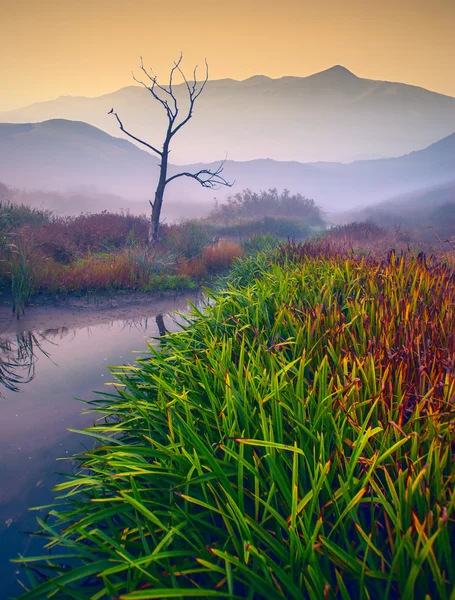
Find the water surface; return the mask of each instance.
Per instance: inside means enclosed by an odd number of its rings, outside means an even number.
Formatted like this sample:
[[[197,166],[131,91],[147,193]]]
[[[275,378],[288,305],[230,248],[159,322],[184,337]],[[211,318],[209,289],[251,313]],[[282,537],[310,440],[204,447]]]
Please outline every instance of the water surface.
[[[41,513],[29,511],[31,507],[46,505],[53,500],[52,488],[62,477],[56,473],[65,473],[76,467],[71,457],[92,442],[87,436],[68,432],[67,428],[80,429],[93,423],[94,416],[80,413],[87,407],[75,398],[92,399],[105,383],[113,379],[107,367],[133,362],[139,355],[132,352],[145,353],[147,340],[159,335],[159,326],[164,325],[171,332],[179,328],[172,308],[185,312],[189,308],[186,299],[168,300],[168,310],[163,312],[163,302],[159,305],[160,319],[152,303],[143,307],[144,316],[103,321],[89,326],[68,326],[0,334],[0,420],[0,596],[2,600],[18,594],[21,589],[16,580],[17,568],[9,561],[20,554],[29,556],[41,554],[42,546],[38,538],[25,534],[36,529],[36,515]]]

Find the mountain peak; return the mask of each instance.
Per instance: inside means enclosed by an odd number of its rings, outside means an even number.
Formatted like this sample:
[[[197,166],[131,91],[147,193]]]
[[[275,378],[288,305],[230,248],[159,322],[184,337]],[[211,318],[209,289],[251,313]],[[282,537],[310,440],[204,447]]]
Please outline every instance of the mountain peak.
[[[252,84],[254,85],[259,84],[270,81],[273,79],[269,77],[264,75],[254,75],[242,81],[243,84]]]
[[[314,75],[336,76],[340,78],[342,77],[346,77],[358,79],[358,78],[355,74],[345,67],[341,65],[335,65]]]

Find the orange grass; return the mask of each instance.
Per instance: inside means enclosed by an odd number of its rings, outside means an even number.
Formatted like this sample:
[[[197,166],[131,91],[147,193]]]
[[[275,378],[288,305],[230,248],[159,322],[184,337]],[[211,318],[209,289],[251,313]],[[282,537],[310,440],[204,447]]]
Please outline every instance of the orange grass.
[[[210,246],[205,249],[202,256],[202,259],[206,267],[209,271],[213,271],[227,269],[232,263],[234,259],[243,255],[245,250],[236,242],[226,239],[221,239],[217,245]]]

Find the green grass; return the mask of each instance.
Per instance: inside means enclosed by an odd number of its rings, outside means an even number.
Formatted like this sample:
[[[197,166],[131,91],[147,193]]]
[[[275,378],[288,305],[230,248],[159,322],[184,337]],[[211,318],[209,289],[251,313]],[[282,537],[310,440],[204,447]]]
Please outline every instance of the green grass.
[[[413,258],[378,262],[373,259],[311,256],[293,248],[237,261],[233,278],[237,286],[213,295],[214,304],[201,313],[196,309],[185,330],[169,335],[160,350],[150,349],[150,356],[133,365],[115,368],[116,386],[90,405],[107,416],[84,433],[98,444],[82,455],[80,471],[58,486],[58,498],[40,524],[50,554],[18,560],[28,568],[23,598],[126,599],[167,598],[340,599],[425,598],[454,599],[455,565],[450,544],[455,534],[454,446],[455,346],[454,274],[448,266]]]
[[[145,292],[166,291],[180,291],[198,288],[198,284],[188,277],[184,275],[152,275],[147,283],[140,290]]]

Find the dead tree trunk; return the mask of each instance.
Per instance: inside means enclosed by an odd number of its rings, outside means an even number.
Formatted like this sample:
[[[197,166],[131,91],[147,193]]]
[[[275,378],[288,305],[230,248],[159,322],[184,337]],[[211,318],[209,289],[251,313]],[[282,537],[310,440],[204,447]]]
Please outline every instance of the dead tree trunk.
[[[170,133],[168,130],[161,155],[160,174],[155,193],[155,199],[152,205],[152,213],[149,232],[149,243],[154,244],[158,241],[160,226],[161,209],[163,205],[164,195],[164,190],[166,189],[167,177],[167,173],[169,161],[169,153]]]
[[[197,72],[197,65],[193,73],[193,81],[188,81],[180,66],[182,59],[181,54],[179,60],[175,62],[170,72],[169,84],[165,87],[159,83],[152,70],[148,71],[144,66],[141,57],[141,69],[149,81],[147,83],[132,77],[149,91],[155,100],[161,103],[166,112],[168,120],[168,126],[162,150],[137,137],[126,130],[118,115],[113,109],[108,113],[114,115],[122,132],[138,143],[142,144],[161,158],[159,178],[155,194],[154,203],[150,202],[152,210],[148,239],[149,243],[155,243],[159,240],[160,217],[166,186],[170,181],[183,176],[193,178],[203,186],[212,189],[217,189],[221,186],[232,186],[232,183],[227,182],[221,174],[223,170],[224,160],[216,170],[202,169],[195,173],[184,172],[176,174],[168,178],[168,161],[170,144],[173,137],[192,117],[195,103],[202,92],[208,80],[208,66],[206,61],[206,73],[205,78],[199,85],[196,78]],[[180,119],[179,104],[173,86],[173,78],[176,71],[181,75],[188,96],[188,108]]]
[[[156,244],[159,238],[160,219],[166,184],[168,167],[168,156],[169,150],[165,143],[163,150],[162,159],[160,167],[160,176],[155,194],[155,198],[152,204],[152,209],[151,220],[149,228],[148,242],[152,244]]]

